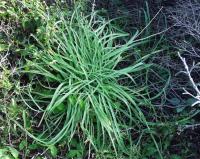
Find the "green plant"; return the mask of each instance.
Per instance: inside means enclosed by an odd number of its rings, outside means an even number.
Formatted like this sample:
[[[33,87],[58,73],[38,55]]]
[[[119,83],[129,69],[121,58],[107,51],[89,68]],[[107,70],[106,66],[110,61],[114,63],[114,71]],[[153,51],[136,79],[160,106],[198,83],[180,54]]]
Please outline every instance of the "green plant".
[[[2,73],[1,71],[0,84],[0,89],[4,89],[9,90],[12,88],[12,84],[9,79],[10,74],[11,74],[9,70],[5,69],[3,69]]]
[[[29,91],[22,94],[22,99],[31,111],[38,112],[40,120],[36,119],[38,127],[42,127],[43,132],[33,133],[26,131],[28,135],[43,144],[48,145],[54,145],[60,141],[67,140],[69,144],[75,136],[85,143],[91,145],[96,151],[101,147],[108,145],[114,148],[115,152],[121,151],[127,153],[125,143],[128,142],[126,137],[129,129],[143,126],[150,130],[145,117],[140,107],[143,106],[151,106],[146,86],[142,81],[137,81],[141,76],[145,76],[151,64],[144,63],[147,58],[156,52],[151,52],[147,55],[143,57],[137,55],[130,65],[125,67],[118,67],[131,53],[132,49],[143,43],[143,39],[137,39],[139,34],[138,30],[130,40],[118,40],[123,39],[129,35],[124,33],[117,33],[110,23],[98,17],[93,13],[89,16],[84,16],[75,11],[71,17],[65,17],[62,12],[57,12],[59,20],[54,22],[51,28],[47,26],[46,30],[51,36],[44,44],[35,37],[41,48],[36,48],[31,51],[34,56],[32,61],[28,60],[28,70],[23,72],[31,76],[32,83]],[[23,130],[25,128],[16,122]],[[127,80],[129,84],[122,82]]]
[[[9,22],[13,34],[8,36],[6,35],[0,43],[0,51],[5,52],[9,50],[21,59],[18,66],[20,67],[17,71],[21,77],[20,85],[23,86],[29,83],[30,87],[28,91],[22,87],[17,92],[17,94],[24,90],[20,100],[17,95],[11,102],[11,98],[7,98],[11,94],[16,95],[15,83],[12,83],[12,72],[4,69],[4,72],[8,72],[3,76],[4,87],[9,93],[5,95],[7,100],[4,105],[5,123],[5,138],[14,130],[16,136],[26,136],[22,133],[19,135],[15,125],[16,124],[26,131],[28,135],[37,141],[41,144],[45,145],[51,156],[56,157],[60,151],[60,144],[68,147],[64,155],[68,158],[79,158],[87,156],[92,156],[94,151],[97,158],[117,158],[116,155],[125,157],[123,153],[131,158],[137,158],[139,145],[135,146],[136,140],[128,137],[132,129],[137,129],[138,134],[142,132],[141,130],[147,129],[149,135],[154,142],[150,146],[162,156],[150,127],[151,122],[147,122],[156,112],[150,101],[155,94],[157,98],[162,92],[158,88],[154,93],[150,87],[149,75],[154,76],[152,64],[147,64],[147,58],[156,52],[158,44],[152,47],[152,36],[150,15],[147,4],[144,13],[146,27],[140,33],[134,28],[131,34],[129,35],[118,28],[123,28],[112,21],[107,21],[93,13],[87,17],[82,14],[83,7],[71,15],[71,11],[68,10],[63,12],[64,3],[59,3],[52,6],[46,6],[45,4],[35,0],[27,1],[26,0],[20,1],[11,0],[11,4],[6,1],[2,1],[1,6],[0,15],[5,23]],[[18,140],[21,153],[25,156],[29,156],[32,150],[25,141]],[[149,114],[144,116],[143,111],[148,109]],[[137,38],[145,36],[144,40]],[[11,121],[16,121],[13,127]],[[144,135],[138,135],[139,139]],[[28,107],[25,111],[24,105]],[[165,82],[165,77],[161,80]],[[22,67],[25,71],[21,72]],[[20,123],[24,122],[23,127]],[[34,151],[41,148],[37,147]],[[159,71],[159,67],[155,74]],[[128,38],[133,35],[133,38]],[[153,79],[154,83],[158,85]]]
[[[0,158],[3,159],[18,159],[19,155],[19,153],[15,148],[8,146],[6,147],[1,148],[0,146]]]

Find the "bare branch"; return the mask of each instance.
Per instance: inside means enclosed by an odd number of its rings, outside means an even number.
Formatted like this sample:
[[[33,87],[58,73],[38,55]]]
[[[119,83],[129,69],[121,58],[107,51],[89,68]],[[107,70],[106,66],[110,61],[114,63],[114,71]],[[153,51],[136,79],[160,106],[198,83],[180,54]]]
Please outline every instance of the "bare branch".
[[[188,90],[184,89],[185,93],[183,94],[187,94],[196,99],[198,100],[196,102],[192,104],[192,106],[196,105],[200,103],[200,90],[199,90],[197,85],[194,81],[191,75],[191,73],[193,69],[194,68],[189,68],[185,59],[186,58],[183,58],[180,54],[179,52],[178,54],[179,56],[184,65],[185,69],[184,73],[188,76],[193,88],[194,88],[195,92],[196,90],[197,95],[195,96],[187,91]],[[195,63],[194,66],[192,67],[195,67]]]

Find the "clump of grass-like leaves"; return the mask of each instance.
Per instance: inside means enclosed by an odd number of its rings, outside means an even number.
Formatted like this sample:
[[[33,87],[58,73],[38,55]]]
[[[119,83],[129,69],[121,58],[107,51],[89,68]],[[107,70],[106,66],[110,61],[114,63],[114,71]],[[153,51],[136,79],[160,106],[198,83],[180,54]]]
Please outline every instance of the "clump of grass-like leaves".
[[[111,23],[97,17],[95,13],[85,17],[76,11],[68,20],[62,13],[59,13],[59,21],[55,22],[52,27],[46,30],[51,36],[45,45],[38,40],[41,48],[33,50],[34,62],[29,61],[25,72],[32,80],[32,85],[30,91],[22,97],[26,105],[36,114],[35,117],[39,118],[37,126],[41,128],[35,133],[26,132],[36,140],[44,144],[52,145],[64,140],[69,143],[75,137],[76,137],[88,144],[93,146],[96,150],[101,147],[107,146],[110,142],[116,153],[118,148],[125,150],[126,134],[130,128],[131,130],[140,124],[148,126],[139,105],[147,105],[149,100],[145,98],[145,87],[138,87],[137,83],[140,76],[143,75],[150,66],[144,62],[147,57],[138,58],[136,56],[134,61],[129,66],[123,67],[118,67],[124,60],[126,55],[130,53],[142,40],[135,40],[139,35],[138,31],[130,40],[121,40],[119,43],[119,39],[127,39],[127,34],[122,33],[118,33],[112,28]],[[131,81],[131,87],[119,82],[125,80]]]

